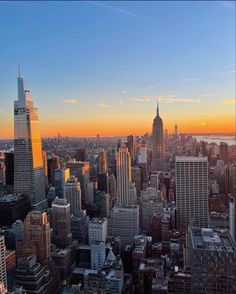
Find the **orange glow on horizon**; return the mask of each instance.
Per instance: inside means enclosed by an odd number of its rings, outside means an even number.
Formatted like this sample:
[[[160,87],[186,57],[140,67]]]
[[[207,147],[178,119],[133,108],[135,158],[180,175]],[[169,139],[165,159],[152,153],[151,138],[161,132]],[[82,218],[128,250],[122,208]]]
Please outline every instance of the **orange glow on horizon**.
[[[144,124],[141,122],[134,124],[133,120],[131,125],[130,122],[123,120],[124,121],[111,123],[103,121],[102,123],[96,122],[96,124],[89,123],[91,124],[82,123],[84,124],[75,124],[51,125],[47,125],[45,124],[41,125],[41,137],[54,137],[59,133],[63,136],[79,137],[80,136],[85,137],[96,136],[96,134],[100,134],[102,136],[124,136],[132,134],[141,135],[148,132],[149,134],[152,130],[152,122]],[[219,119],[218,117],[217,121],[213,120],[206,120],[198,122],[192,121],[185,121],[180,123],[173,121],[166,123],[166,125],[164,120],[164,129],[167,129],[170,134],[174,131],[174,124],[177,123],[180,133],[236,133],[236,123],[235,118],[223,118]],[[13,138],[13,128],[9,126],[4,128],[0,135],[2,139],[3,138]]]

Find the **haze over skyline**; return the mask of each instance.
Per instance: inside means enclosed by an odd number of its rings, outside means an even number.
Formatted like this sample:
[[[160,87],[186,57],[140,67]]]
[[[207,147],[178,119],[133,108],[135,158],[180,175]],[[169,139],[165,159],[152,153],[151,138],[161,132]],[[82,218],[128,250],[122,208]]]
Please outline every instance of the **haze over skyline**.
[[[156,111],[156,100],[159,96],[160,114],[163,120],[164,128],[173,131],[174,123],[178,124],[180,132],[194,133],[221,132],[235,132],[235,1],[177,2],[144,2],[86,2],[0,2],[0,38],[5,41],[1,43],[0,90],[0,138],[13,138],[13,103],[17,96],[17,65],[20,61],[23,74],[38,109],[42,136],[54,136],[59,132],[63,135],[71,136],[116,135],[141,134],[151,131],[152,121]]]

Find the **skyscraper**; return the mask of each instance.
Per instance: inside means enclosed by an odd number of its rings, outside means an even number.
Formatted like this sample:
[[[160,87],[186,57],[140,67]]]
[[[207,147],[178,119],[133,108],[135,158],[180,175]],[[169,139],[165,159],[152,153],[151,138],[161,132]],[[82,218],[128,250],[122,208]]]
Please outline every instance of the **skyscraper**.
[[[127,147],[123,143],[116,154],[116,162],[117,182],[117,191],[118,201],[116,201],[120,204],[130,204],[129,201],[129,187],[131,180],[131,161],[130,154]]]
[[[52,225],[53,231],[52,236],[53,242],[56,246],[60,248],[64,248],[70,244],[72,240],[71,226],[70,205],[65,199],[56,198],[52,204]]]
[[[31,197],[31,203],[32,209],[43,210],[47,205],[47,201],[45,195],[45,185],[44,170],[42,156],[41,138],[40,135],[37,108],[34,107],[31,92],[24,87],[24,81],[19,72],[18,81],[18,100],[14,102],[14,192],[27,195]]]
[[[75,176],[71,176],[66,182],[65,187],[65,195],[68,203],[70,203],[70,207],[71,213],[72,214],[75,216],[79,216],[82,208],[81,205],[81,193],[80,184]]]
[[[51,252],[50,248],[51,242],[51,231],[46,212],[32,211],[27,216],[24,222],[24,237],[22,241],[17,241],[17,255],[21,257],[29,256],[33,254],[36,255],[37,259],[40,263],[47,263],[49,257]]]
[[[161,118],[159,114],[159,110],[158,101],[157,102],[157,111],[156,116],[153,121],[152,141],[152,166],[153,170],[158,170],[162,169],[163,165],[162,163],[163,157],[164,148],[163,139],[163,123]]]
[[[108,165],[107,159],[107,155],[105,151],[103,149],[100,153],[99,151],[98,160],[98,173],[107,173],[107,169],[108,169],[107,165]]]
[[[4,237],[3,235],[0,235],[0,284],[2,283],[6,289],[7,287],[7,277],[6,264],[5,253],[6,249],[5,246]]]
[[[177,223],[178,227],[184,226],[188,225],[190,221],[194,221],[195,225],[201,227],[208,227],[208,164],[207,157],[178,157],[177,155],[175,162],[176,190],[176,199],[177,219]]]

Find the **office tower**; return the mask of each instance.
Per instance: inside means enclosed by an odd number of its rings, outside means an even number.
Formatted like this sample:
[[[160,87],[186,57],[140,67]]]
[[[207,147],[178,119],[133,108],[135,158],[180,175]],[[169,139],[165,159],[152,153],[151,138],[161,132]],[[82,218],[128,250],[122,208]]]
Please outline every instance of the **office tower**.
[[[99,173],[97,176],[97,181],[98,185],[97,188],[99,191],[103,191],[108,192],[108,177],[107,173]]]
[[[115,174],[110,174],[108,177],[108,193],[111,197],[115,198],[113,197],[116,197],[116,190],[117,192],[116,185],[116,179],[114,175]]]
[[[76,152],[76,161],[80,161],[84,162],[86,159],[86,154],[85,149],[81,148],[79,149],[77,149]]]
[[[117,193],[118,201],[116,201],[120,204],[130,204],[129,197],[129,185],[131,181],[131,161],[129,152],[127,147],[126,147],[123,143],[116,154],[116,162],[117,182]]]
[[[98,160],[98,174],[101,173],[107,173],[108,167],[107,155],[105,151],[103,149],[100,153],[99,151]]]
[[[22,241],[24,238],[24,224],[21,220],[17,220],[13,223],[12,228],[14,235],[15,233],[15,238],[16,242],[18,241]]]
[[[136,191],[137,189],[137,194],[140,195],[141,189],[142,188],[141,185],[141,168],[137,166],[133,166],[135,167],[131,167],[131,179],[134,184],[135,182]]]
[[[150,186],[156,189],[158,189],[159,183],[159,177],[157,172],[152,172],[150,175]]]
[[[77,177],[79,182],[80,182],[82,195],[82,203],[86,202],[85,201],[86,195],[86,188],[87,184],[90,180],[90,163],[88,162],[68,162],[67,164],[66,162],[66,167],[70,169],[70,175],[73,176]]]
[[[4,237],[3,235],[0,235],[0,284],[2,283],[4,286],[6,290],[7,288],[7,277],[6,264],[5,253],[6,251]]]
[[[152,138],[152,166],[153,170],[162,170],[163,166],[163,154],[164,150],[163,137],[163,123],[161,118],[159,114],[159,110],[158,101],[157,102],[157,109],[156,116],[153,121]]]
[[[81,204],[81,193],[80,184],[77,179],[76,177],[72,176],[66,181],[65,190],[65,197],[67,201],[70,205],[70,212],[75,216],[79,216],[81,209],[82,209]]]
[[[131,182],[129,185],[129,200],[128,204],[131,205],[137,204],[137,190],[135,184],[136,183]]]
[[[94,203],[94,182],[90,182],[90,181],[86,184],[85,191],[85,203],[90,206],[92,206]]]
[[[36,256],[30,256],[26,258],[19,258],[17,261],[16,276],[15,280],[16,286],[23,287],[27,294],[47,294],[54,293],[55,290],[53,286],[54,286],[53,279],[50,270],[36,261]]]
[[[106,242],[107,234],[107,219],[105,218],[94,218],[90,221],[88,229],[89,239],[89,244],[91,244],[97,241],[102,242]]]
[[[70,205],[65,199],[62,199],[56,198],[52,204],[52,229],[53,227],[52,239],[56,246],[60,248],[64,248],[71,244],[72,239],[71,226]]]
[[[88,243],[88,226],[90,221],[89,217],[86,212],[86,210],[83,210],[78,217],[73,216],[71,219],[71,228],[73,239],[73,240],[77,240],[79,243],[86,244]]]
[[[41,139],[40,135],[37,108],[34,107],[31,93],[29,90],[25,90],[24,81],[19,72],[18,81],[18,100],[14,102],[14,192],[20,194],[24,194],[31,197],[31,203],[32,209],[42,210],[47,207],[47,202],[45,192],[45,182],[42,155]]]
[[[132,244],[133,242],[133,237],[138,234],[139,234],[139,206],[135,205],[115,205],[113,209],[112,208],[111,216],[112,236],[114,237],[118,237],[120,238],[122,247],[124,248],[126,244]]]
[[[187,242],[184,250],[185,258],[185,265],[190,266],[191,272],[191,293],[236,293],[236,246],[228,231],[224,230],[210,229],[194,227],[189,227],[187,238]]]
[[[142,142],[141,146],[139,150],[138,159],[138,163],[141,164],[147,164],[147,146],[145,142]]]
[[[106,257],[106,247],[105,242],[93,242],[91,245],[91,269],[96,270],[101,270],[105,261]]]
[[[48,183],[52,185],[53,187],[54,185],[54,180],[55,176],[54,174],[55,170],[59,169],[60,167],[60,157],[55,155],[52,155],[48,156],[47,162],[48,174]]]
[[[136,138],[132,135],[131,135],[127,137],[127,146],[130,154],[132,165],[135,162],[136,158],[137,149],[137,145]]]
[[[48,170],[47,157],[47,153],[46,151],[42,151],[43,165],[44,170],[45,182],[47,186],[48,184]]]
[[[14,181],[14,153],[12,152],[8,153],[5,153],[5,181],[8,193],[13,193]]]
[[[50,225],[48,221],[46,212],[32,211],[27,216],[24,222],[24,237],[22,241],[19,240],[16,244],[17,256],[22,257],[33,255],[36,255],[38,262],[46,264],[50,256],[51,236],[51,232]]]
[[[0,198],[0,225],[10,226],[18,219],[24,220],[26,216],[30,209],[31,204],[28,196],[12,194],[8,195],[6,195]]]
[[[65,198],[65,188],[66,182],[70,177],[70,172],[69,168],[62,168],[60,169],[54,170],[54,185],[56,189],[56,196],[58,196],[60,198]]]
[[[178,137],[178,128],[177,124],[175,124],[174,129],[174,134],[176,140]]]
[[[177,156],[175,160],[175,167],[176,189],[176,198],[177,220],[177,224],[178,228],[189,225],[190,221],[194,221],[195,225],[201,227],[208,227],[208,164],[207,157],[179,157]]]
[[[228,160],[228,144],[224,142],[220,142],[220,159],[224,161],[226,164]]]
[[[157,213],[161,215],[163,211],[164,206],[164,202],[158,196],[157,198],[156,193],[152,193],[151,195],[144,195],[146,196],[141,195],[140,204],[140,219],[141,223],[140,225],[143,231],[146,232],[147,232],[150,226],[152,219],[153,214]],[[145,192],[147,191],[143,191],[141,192]]]
[[[84,283],[84,292],[89,294],[96,293],[107,293],[106,290],[106,273],[103,271],[87,269],[84,272],[84,277],[83,275]]]

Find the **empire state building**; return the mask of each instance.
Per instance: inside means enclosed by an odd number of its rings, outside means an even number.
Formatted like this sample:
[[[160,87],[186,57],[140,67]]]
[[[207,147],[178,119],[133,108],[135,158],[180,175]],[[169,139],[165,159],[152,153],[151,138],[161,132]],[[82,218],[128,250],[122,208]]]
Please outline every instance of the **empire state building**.
[[[18,100],[14,102],[14,192],[16,193],[28,195],[31,200],[31,208],[34,210],[43,210],[47,205],[47,201],[45,195],[45,182],[42,155],[41,139],[40,135],[37,108],[34,107],[31,93],[29,90],[25,90],[23,78],[21,76],[19,70],[18,83]]]
[[[163,168],[163,153],[164,149],[163,140],[163,123],[161,118],[159,114],[159,110],[158,101],[157,102],[157,109],[156,116],[153,121],[152,138],[152,169],[157,171],[158,170],[162,170]]]

